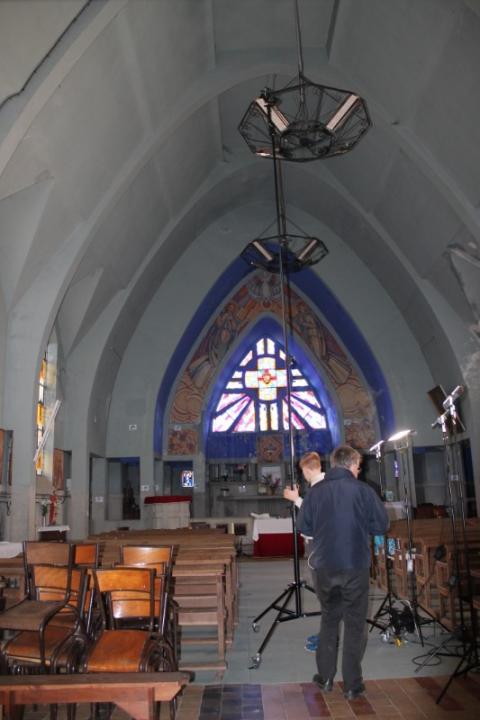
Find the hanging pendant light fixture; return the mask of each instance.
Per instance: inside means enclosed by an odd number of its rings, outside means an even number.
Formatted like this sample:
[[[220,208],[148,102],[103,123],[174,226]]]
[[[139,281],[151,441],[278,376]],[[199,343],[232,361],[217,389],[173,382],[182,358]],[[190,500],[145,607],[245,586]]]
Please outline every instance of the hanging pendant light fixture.
[[[273,136],[276,159],[297,162],[304,162],[341,155],[351,150],[371,126],[371,122],[366,103],[357,93],[312,82],[304,75],[298,0],[295,0],[295,11],[298,59],[298,76],[282,89],[264,88],[256,99],[252,101],[240,123],[239,130],[252,152],[261,157],[273,158],[271,125],[274,130]]]
[[[248,264],[275,274],[280,274],[280,252],[282,255],[282,263],[285,272],[289,274],[298,272],[321,261],[328,253],[328,249],[321,240],[313,236],[295,234],[288,232],[281,237],[280,248],[278,235],[262,236],[249,243],[242,252],[241,256]]]

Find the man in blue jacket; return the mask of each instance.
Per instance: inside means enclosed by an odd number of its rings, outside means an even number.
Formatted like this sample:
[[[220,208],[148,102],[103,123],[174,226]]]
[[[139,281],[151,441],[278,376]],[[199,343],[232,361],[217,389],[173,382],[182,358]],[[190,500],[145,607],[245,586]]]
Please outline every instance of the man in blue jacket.
[[[322,690],[331,691],[337,667],[337,652],[340,620],[344,622],[342,669],[345,697],[350,700],[364,692],[361,663],[366,643],[366,622],[368,607],[370,552],[370,535],[384,535],[390,526],[388,516],[381,500],[371,487],[358,479],[361,461],[361,455],[351,447],[344,445],[336,448],[331,455],[331,469],[327,472],[323,481],[316,484],[309,490],[299,512],[297,524],[298,531],[307,536],[313,537],[309,559],[317,595],[321,604],[322,618],[316,657],[318,672],[313,679]]]

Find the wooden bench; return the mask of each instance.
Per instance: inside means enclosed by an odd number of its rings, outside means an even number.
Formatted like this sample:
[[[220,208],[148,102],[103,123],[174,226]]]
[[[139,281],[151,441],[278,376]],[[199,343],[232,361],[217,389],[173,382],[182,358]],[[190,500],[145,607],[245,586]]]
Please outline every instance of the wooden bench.
[[[5,717],[9,720],[18,720],[22,717],[22,705],[37,704],[90,703],[112,702],[136,720],[153,720],[155,715],[155,702],[172,701],[190,679],[186,673],[176,673],[112,673],[11,676],[0,676],[0,703],[4,708]]]
[[[181,669],[193,671],[204,669],[226,670],[225,657],[226,644],[225,629],[225,604],[224,599],[223,566],[219,566],[207,568],[201,566],[193,569],[174,566],[173,573],[175,587],[173,596],[177,607],[178,624],[181,629],[188,628],[193,632],[193,636],[185,637],[182,632],[181,645],[216,645],[218,658],[215,662],[203,661],[195,663],[182,661]],[[207,636],[199,635],[194,631],[207,627],[213,628],[215,634]]]

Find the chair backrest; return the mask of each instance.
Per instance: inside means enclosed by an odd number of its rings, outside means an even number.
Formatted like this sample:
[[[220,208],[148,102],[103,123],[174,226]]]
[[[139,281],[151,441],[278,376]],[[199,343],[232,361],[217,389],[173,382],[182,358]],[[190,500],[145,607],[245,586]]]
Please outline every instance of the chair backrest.
[[[154,568],[126,567],[118,568],[92,570],[97,591],[103,599],[101,603],[105,627],[111,629],[118,629],[128,621],[130,628],[135,620],[141,619],[138,625],[145,626],[152,631],[157,624],[155,611],[159,609],[155,599],[155,572]]]
[[[87,628],[89,623],[91,610],[91,601],[90,578],[85,569],[74,569],[67,567],[47,565],[32,565],[31,570],[31,580],[35,599],[45,601],[57,601],[66,603],[61,612],[70,612],[75,611],[77,618],[82,620]]]
[[[170,574],[173,558],[174,546],[151,546],[129,545],[121,545],[121,563],[127,565],[153,567],[159,575],[166,574]]]
[[[38,541],[24,541],[24,554],[26,565],[43,564],[66,566],[71,565],[71,557],[72,549],[69,543]]]
[[[156,628],[162,636],[166,636],[169,617],[169,590],[170,586],[169,579],[166,575],[162,575],[157,573],[155,577],[155,614],[157,623]]]
[[[130,560],[129,562],[121,563],[115,563],[114,566],[118,568],[124,568],[133,567],[146,568],[153,569],[157,575],[161,576],[168,575],[171,569],[168,563],[161,561],[152,563],[134,562]]]
[[[68,566],[40,565],[31,565],[31,576],[32,588],[35,600],[48,601],[62,601],[66,603],[70,597],[71,585],[71,570]]]
[[[44,565],[64,567],[71,569],[72,565],[72,546],[68,543],[40,541],[24,541],[23,546],[23,552],[25,571],[25,591],[30,598],[34,598],[35,592],[34,586],[32,583],[32,567],[35,565]]]
[[[73,546],[73,563],[74,567],[97,568],[99,559],[99,547],[98,543],[75,543]]]

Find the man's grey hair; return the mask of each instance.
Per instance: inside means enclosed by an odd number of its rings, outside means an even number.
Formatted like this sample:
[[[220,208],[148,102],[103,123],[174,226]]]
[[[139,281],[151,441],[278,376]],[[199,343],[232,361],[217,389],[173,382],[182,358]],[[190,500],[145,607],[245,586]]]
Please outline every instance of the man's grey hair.
[[[361,454],[356,450],[350,446],[346,445],[341,445],[334,449],[331,455],[331,463],[333,467],[342,467],[349,468],[361,460]]]

